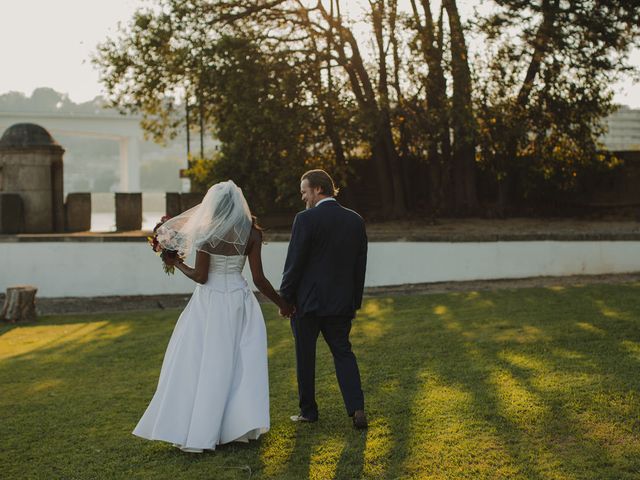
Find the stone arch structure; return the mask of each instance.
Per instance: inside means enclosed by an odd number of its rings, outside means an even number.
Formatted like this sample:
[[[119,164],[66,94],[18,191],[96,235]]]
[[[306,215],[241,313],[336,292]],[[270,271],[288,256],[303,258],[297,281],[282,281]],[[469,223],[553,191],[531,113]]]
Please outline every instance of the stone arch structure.
[[[0,132],[4,131],[12,125],[19,123],[34,123],[40,125],[54,135],[82,136],[107,139],[119,142],[120,148],[120,185],[119,190],[123,192],[137,192],[141,190],[140,181],[141,145],[143,137],[143,132],[139,125],[140,117],[134,116],[123,116],[107,114],[92,115],[84,114],[11,112],[0,112]]]
[[[20,123],[12,126],[5,131],[0,138],[0,193],[18,194],[21,199],[24,231],[29,233],[64,232],[63,160],[64,149],[54,140],[46,129],[33,123]]]

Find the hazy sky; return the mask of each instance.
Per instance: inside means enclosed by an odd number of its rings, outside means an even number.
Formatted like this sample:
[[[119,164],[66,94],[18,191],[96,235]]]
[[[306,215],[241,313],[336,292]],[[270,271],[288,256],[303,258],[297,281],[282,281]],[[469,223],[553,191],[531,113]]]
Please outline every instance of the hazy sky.
[[[89,60],[97,44],[116,32],[118,22],[126,23],[137,7],[144,3],[139,0],[0,0],[0,94],[13,90],[30,94],[37,87],[46,86],[69,95],[75,103],[90,100],[101,93],[101,86],[98,81],[98,74]]]
[[[126,23],[136,8],[144,4],[146,0],[0,0],[0,94],[10,91],[20,91],[30,95],[35,88],[45,86],[67,94],[77,103],[89,100],[102,93],[97,73],[89,59],[97,44],[116,32],[118,22]],[[635,85],[629,80],[616,85],[616,101],[640,109],[640,85]],[[640,65],[640,51],[635,51],[632,57],[635,65]]]

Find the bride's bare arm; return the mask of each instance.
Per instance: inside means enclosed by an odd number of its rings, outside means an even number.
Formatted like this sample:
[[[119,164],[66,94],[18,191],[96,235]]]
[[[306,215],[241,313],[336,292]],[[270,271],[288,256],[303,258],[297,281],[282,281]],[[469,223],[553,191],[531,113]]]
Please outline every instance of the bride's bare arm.
[[[262,234],[258,229],[252,229],[248,246],[248,256],[253,282],[260,292],[266,296],[270,300],[279,307],[282,314],[286,316],[291,314],[292,307],[278,294],[264,274],[261,256],[262,238]]]
[[[196,258],[195,267],[191,268],[182,261],[178,260],[174,263],[175,267],[183,273],[189,278],[198,283],[203,284],[207,282],[208,278],[210,260],[210,256],[208,253],[201,251],[197,251]]]

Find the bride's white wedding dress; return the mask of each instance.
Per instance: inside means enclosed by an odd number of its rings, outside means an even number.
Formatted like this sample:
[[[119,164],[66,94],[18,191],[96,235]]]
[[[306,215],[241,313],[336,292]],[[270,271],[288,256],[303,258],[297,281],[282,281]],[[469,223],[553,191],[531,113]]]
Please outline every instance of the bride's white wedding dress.
[[[218,444],[256,439],[270,428],[266,330],[260,306],[241,274],[247,257],[243,255],[230,256],[211,254],[208,282],[197,286],[188,304],[178,319],[166,351],[156,391],[147,409],[132,434],[148,439],[167,441],[186,451],[198,452],[207,449],[214,449]]]

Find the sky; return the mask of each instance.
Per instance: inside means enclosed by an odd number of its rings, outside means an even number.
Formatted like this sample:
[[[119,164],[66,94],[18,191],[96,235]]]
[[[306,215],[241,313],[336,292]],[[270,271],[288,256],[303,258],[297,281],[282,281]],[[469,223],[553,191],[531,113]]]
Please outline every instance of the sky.
[[[68,93],[72,101],[78,103],[90,100],[102,93],[99,76],[90,59],[96,49],[96,45],[117,32],[118,22],[126,23],[136,9],[144,3],[139,0],[0,0],[0,94],[9,91],[19,91],[30,95],[35,88],[46,86],[63,93]]]
[[[60,92],[68,94],[71,100],[77,103],[88,101],[103,93],[98,74],[90,59],[96,49],[96,45],[116,33],[119,21],[126,24],[136,9],[145,4],[149,0],[0,0],[0,94],[10,91],[18,91],[30,95],[37,87],[50,87]],[[634,108],[640,108],[640,84],[633,84],[631,78],[614,85],[616,103],[629,105]],[[640,49],[632,53],[632,62],[640,68]]]

